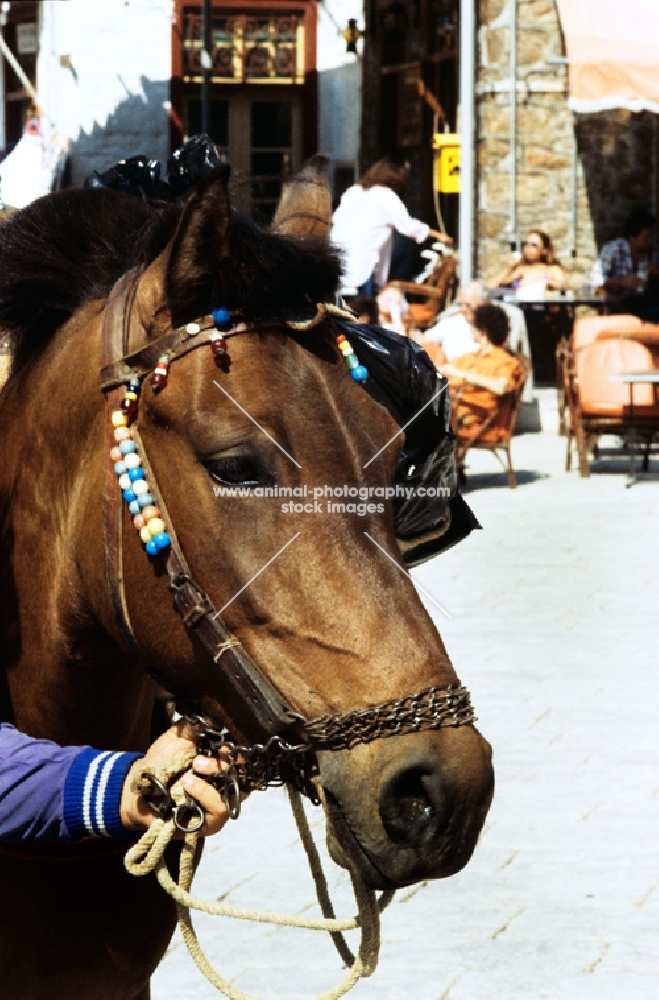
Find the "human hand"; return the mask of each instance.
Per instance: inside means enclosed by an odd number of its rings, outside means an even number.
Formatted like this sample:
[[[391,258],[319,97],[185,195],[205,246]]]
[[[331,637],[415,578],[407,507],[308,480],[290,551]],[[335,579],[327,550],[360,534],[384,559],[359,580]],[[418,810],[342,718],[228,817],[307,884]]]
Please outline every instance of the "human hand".
[[[156,817],[143,796],[133,790],[133,782],[147,766],[162,766],[184,751],[195,749],[196,743],[193,729],[182,721],[175,724],[150,746],[145,756],[135,761],[128,773],[122,790],[120,813],[122,823],[127,830],[142,832],[148,828]],[[205,819],[198,835],[206,836],[216,833],[225,825],[228,815],[223,798],[216,788],[199,775],[208,777],[224,772],[228,766],[228,760],[212,758],[199,755],[193,760],[192,767],[193,773],[186,773],[181,780],[184,790],[204,809]]]

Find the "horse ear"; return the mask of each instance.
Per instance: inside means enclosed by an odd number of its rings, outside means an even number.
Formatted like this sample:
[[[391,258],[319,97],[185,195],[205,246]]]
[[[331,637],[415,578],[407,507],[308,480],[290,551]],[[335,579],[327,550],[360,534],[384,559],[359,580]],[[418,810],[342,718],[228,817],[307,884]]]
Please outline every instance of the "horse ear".
[[[177,317],[194,315],[200,302],[205,298],[223,261],[229,256],[230,229],[230,211],[228,191],[229,164],[220,164],[206,175],[197,185],[187,201],[170,249],[165,280],[165,291],[167,303],[175,322]]]
[[[331,207],[330,192],[327,176],[329,157],[325,154],[317,154],[305,162],[303,168],[283,185],[282,196],[271,226],[272,230],[279,233],[311,236],[321,239],[328,239],[331,216]]]

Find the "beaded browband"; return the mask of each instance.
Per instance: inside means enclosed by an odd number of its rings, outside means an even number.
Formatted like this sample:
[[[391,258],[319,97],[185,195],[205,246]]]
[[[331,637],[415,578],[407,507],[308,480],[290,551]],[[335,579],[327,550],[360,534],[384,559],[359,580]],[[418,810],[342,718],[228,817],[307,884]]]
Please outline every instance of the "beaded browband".
[[[106,398],[106,434],[112,463],[107,463],[103,505],[107,581],[116,627],[126,647],[143,663],[143,656],[133,633],[123,585],[122,550],[122,515],[117,486],[150,557],[165,559],[174,606],[187,629],[201,641],[225,679],[225,699],[229,716],[249,719],[245,733],[248,738],[283,737],[302,736],[307,742],[294,748],[302,756],[312,747],[337,749],[395,733],[473,722],[468,693],[462,688],[438,692],[436,688],[411,696],[412,712],[405,708],[405,721],[390,732],[382,722],[379,709],[386,708],[389,719],[393,705],[368,708],[358,727],[352,714],[308,721],[299,715],[252,660],[221,619],[208,596],[194,582],[137,429],[140,381],[147,374],[155,392],[165,389],[171,362],[204,344],[209,344],[217,366],[226,371],[230,363],[227,338],[260,327],[244,323],[232,324],[226,309],[216,309],[211,315],[178,328],[127,355],[129,322],[140,273],[137,269],[123,276],[112,290],[103,316],[101,386]],[[346,312],[330,304],[320,304],[312,320],[285,323],[290,329],[305,330],[334,315],[346,317]],[[361,366],[345,336],[335,338],[353,378],[360,383],[369,375]],[[430,704],[420,713],[418,699],[431,693]],[[340,736],[346,722],[345,738]],[[156,676],[167,687],[167,680]]]

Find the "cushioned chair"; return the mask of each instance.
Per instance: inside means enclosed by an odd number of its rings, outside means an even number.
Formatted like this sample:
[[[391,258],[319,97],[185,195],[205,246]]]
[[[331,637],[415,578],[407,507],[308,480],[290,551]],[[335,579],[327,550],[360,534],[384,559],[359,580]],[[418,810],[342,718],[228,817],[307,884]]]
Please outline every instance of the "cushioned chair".
[[[646,346],[635,341],[621,338],[600,341],[594,340],[577,349],[570,348],[565,355],[565,391],[569,414],[569,424],[567,435],[566,469],[570,470],[573,446],[576,445],[580,476],[590,475],[590,454],[596,451],[599,437],[606,434],[626,435],[631,428],[629,385],[623,382],[611,382],[609,376],[622,373],[650,371],[654,369],[652,354]],[[652,438],[659,428],[659,410],[654,385],[639,383],[634,387],[633,404],[633,429],[643,437],[645,442],[644,465],[646,469]]]
[[[565,369],[566,359],[572,350],[577,351],[593,343],[598,339],[623,338],[632,338],[645,326],[640,318],[629,314],[603,315],[583,317],[575,322],[571,338],[561,340],[556,349],[557,392],[559,421],[559,434],[568,435],[569,412],[566,387],[566,373]]]
[[[464,463],[467,452],[471,449],[484,449],[492,452],[501,463],[507,474],[509,488],[516,488],[516,479],[511,456],[511,439],[513,435],[526,380],[530,369],[530,359],[521,353],[514,353],[520,364],[520,371],[512,390],[498,397],[498,405],[485,421],[474,427],[465,427],[455,426],[456,440],[455,458],[461,481],[465,482]],[[452,392],[452,411],[455,415],[464,388]]]
[[[439,313],[443,311],[455,289],[457,269],[457,259],[449,253],[440,255],[432,271],[424,283],[394,280],[385,287],[392,287],[401,291],[408,300],[409,310],[414,322],[414,329],[426,330],[435,323]]]
[[[627,333],[632,334],[643,326],[641,319],[636,316],[625,314],[597,316],[584,317],[576,321],[573,328],[572,345],[575,350],[593,343],[603,334],[609,336],[614,335],[624,337]]]

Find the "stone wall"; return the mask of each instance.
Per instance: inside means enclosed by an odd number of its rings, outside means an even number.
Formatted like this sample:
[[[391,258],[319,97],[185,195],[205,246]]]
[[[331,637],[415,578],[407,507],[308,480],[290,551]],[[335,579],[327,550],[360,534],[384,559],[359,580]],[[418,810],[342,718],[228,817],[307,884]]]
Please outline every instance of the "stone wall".
[[[641,204],[657,209],[657,128],[655,115],[617,111],[575,116],[568,107],[567,66],[557,61],[565,56],[555,0],[478,0],[477,79],[477,109],[476,272],[480,278],[490,278],[506,264],[511,250],[531,227],[544,228],[553,238],[558,256],[570,271],[570,285],[578,290],[602,243],[618,234],[629,210]],[[511,179],[514,144],[511,140],[511,64],[510,55],[512,3],[517,2],[517,177],[514,206]],[[576,214],[573,210],[574,154],[576,150]]]

